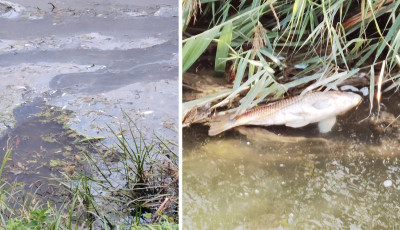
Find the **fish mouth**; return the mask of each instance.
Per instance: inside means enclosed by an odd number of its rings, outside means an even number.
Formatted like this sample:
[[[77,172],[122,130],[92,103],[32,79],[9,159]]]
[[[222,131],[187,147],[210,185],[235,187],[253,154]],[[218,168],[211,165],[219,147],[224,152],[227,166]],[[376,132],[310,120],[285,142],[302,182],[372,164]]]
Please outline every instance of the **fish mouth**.
[[[363,98],[362,97],[362,96],[357,93],[353,92],[347,92],[345,93],[349,94],[353,96],[356,96],[358,101],[357,104],[356,104],[352,107],[359,106],[361,103]]]
[[[360,106],[363,100],[362,101],[362,96],[361,98],[357,104],[355,105],[357,110],[358,106],[359,108],[359,104]]]
[[[359,96],[359,99],[357,103],[354,107],[357,107],[357,109],[362,102],[363,100],[363,97],[360,95],[356,93],[353,93]]]
[[[360,106],[362,102],[362,97],[358,102],[358,103],[350,107],[345,111],[340,114],[341,115],[342,115],[354,108],[356,110],[357,110],[359,106]]]
[[[337,115],[342,115],[346,113],[352,109],[354,109],[352,108],[358,109],[363,100],[362,96],[359,95],[359,94],[352,92],[345,92],[352,96],[352,98],[348,98],[348,101],[350,101],[350,103],[346,103],[345,107],[347,107],[347,109],[345,109]],[[355,101],[356,100],[358,101]]]

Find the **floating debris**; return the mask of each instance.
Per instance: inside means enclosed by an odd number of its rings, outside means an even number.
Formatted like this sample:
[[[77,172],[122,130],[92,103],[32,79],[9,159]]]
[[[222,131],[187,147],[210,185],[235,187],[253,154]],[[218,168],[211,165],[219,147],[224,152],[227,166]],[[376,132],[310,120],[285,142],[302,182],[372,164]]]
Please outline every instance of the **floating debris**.
[[[18,4],[6,1],[0,1],[0,16],[1,18],[14,19],[20,16],[25,9],[24,7]]]
[[[153,14],[155,15],[153,16],[160,17],[178,17],[179,15],[179,11],[178,7],[164,6],[163,6]]]
[[[101,34],[96,32],[64,37],[52,36],[43,37],[27,41],[21,40],[0,40],[0,53],[11,53],[17,51],[21,51],[44,50],[48,51],[59,50],[82,49],[90,49],[106,51],[111,50],[118,50],[141,49],[147,48],[162,44],[168,41],[159,38],[151,37],[138,39],[134,40],[130,39],[118,39],[114,37]],[[106,67],[101,65],[94,68],[96,69],[103,69]],[[94,67],[92,64],[88,67]]]
[[[305,63],[302,63],[294,65],[294,68],[297,69],[304,69],[308,67],[309,65]]]
[[[345,85],[340,88],[342,91],[349,91],[357,92],[361,91],[357,88],[351,85]]]
[[[144,115],[152,114],[154,111],[150,111],[152,110],[143,112],[141,113]]]
[[[386,182],[385,180],[383,184],[384,186],[385,187],[391,187],[393,183],[392,182],[391,180],[386,180]]]
[[[364,87],[360,89],[360,91],[363,95],[364,96],[368,96],[369,95],[369,91],[368,87]]]

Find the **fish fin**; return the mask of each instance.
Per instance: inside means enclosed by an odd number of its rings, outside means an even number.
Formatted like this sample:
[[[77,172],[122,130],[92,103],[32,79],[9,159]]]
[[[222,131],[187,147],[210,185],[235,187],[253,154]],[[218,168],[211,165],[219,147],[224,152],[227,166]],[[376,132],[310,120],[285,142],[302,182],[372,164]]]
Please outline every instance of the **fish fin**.
[[[210,128],[208,133],[210,136],[214,136],[227,130],[232,128],[236,126],[234,121],[220,121],[218,122],[211,122],[210,124]]]
[[[290,114],[296,116],[300,119],[300,118],[305,116],[309,114],[308,113],[303,111],[296,111],[292,112],[289,112]]]
[[[327,99],[329,100],[320,100],[316,102],[313,104],[311,105],[315,108],[319,110],[325,109],[329,107],[330,105],[331,107],[331,100]]]
[[[309,122],[305,120],[295,120],[297,121],[292,121],[285,123],[286,126],[294,128],[302,127],[309,124]]]
[[[335,116],[321,121],[318,123],[319,131],[322,133],[326,133],[330,131],[331,131],[332,128],[336,122],[336,118]]]

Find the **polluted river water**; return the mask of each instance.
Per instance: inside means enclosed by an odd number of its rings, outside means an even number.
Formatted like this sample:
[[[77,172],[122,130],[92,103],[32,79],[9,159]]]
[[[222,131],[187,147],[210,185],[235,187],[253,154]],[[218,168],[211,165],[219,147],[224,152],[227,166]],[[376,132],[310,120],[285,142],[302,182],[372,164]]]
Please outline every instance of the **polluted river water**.
[[[7,146],[13,148],[11,156],[7,163],[2,179],[11,182],[25,182],[26,186],[44,197],[52,193],[47,185],[47,179],[55,175],[74,173],[75,169],[84,170],[84,152],[97,154],[85,140],[90,138],[101,141],[104,146],[109,147],[115,144],[116,138],[109,129],[125,131],[129,128],[126,115],[139,127],[145,138],[154,138],[153,134],[178,143],[178,4],[177,0],[115,1],[99,0],[77,1],[58,1],[14,0],[16,1],[0,1],[0,144],[3,153]]]
[[[369,116],[369,97],[363,97],[363,103],[343,116],[339,116],[336,124],[330,133],[320,134],[316,124],[296,129],[282,126],[259,127],[253,126],[242,126],[213,137],[208,136],[208,126],[195,124],[183,129],[183,229],[365,229],[378,229],[397,228],[400,221],[400,142],[400,121],[395,118],[400,114],[399,93],[385,94],[378,114],[376,104],[373,113]]]
[[[150,129],[159,131],[177,140],[177,122],[176,116],[178,92],[177,88],[178,68],[177,6],[175,1],[167,1],[159,2],[145,1],[110,3],[106,1],[87,1],[83,4],[78,1],[55,1],[50,4],[46,1],[16,1],[12,3],[3,1],[7,5],[18,6],[18,14],[9,18],[7,13],[2,14],[0,28],[0,71],[2,92],[0,106],[2,110],[1,115],[0,134],[4,134],[7,129],[13,128],[16,121],[12,113],[14,108],[28,103],[39,97],[44,99],[48,105],[56,106],[73,111],[78,116],[70,121],[71,128],[84,133],[89,136],[98,136],[107,135],[106,124],[116,124],[120,122],[121,108],[134,118],[141,120],[144,126]]]

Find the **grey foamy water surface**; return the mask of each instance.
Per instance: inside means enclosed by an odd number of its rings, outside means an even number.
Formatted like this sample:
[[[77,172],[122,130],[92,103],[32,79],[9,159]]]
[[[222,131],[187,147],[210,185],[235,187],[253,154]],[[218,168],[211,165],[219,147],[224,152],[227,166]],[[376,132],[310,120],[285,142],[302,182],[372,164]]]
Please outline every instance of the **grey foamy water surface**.
[[[55,171],[52,166],[59,164],[57,160],[70,156],[81,159],[73,155],[76,150],[71,144],[76,138],[91,137],[105,138],[103,143],[108,146],[116,142],[108,127],[118,130],[120,127],[127,128],[127,122],[124,118],[124,113],[130,116],[142,131],[146,137],[151,138],[154,133],[176,142],[178,141],[178,2],[174,0],[151,1],[109,1],[105,0],[73,1],[51,1],[17,0],[0,2],[0,144],[2,149],[7,143],[14,147],[6,175],[9,180],[25,181],[30,183],[48,176]]]

